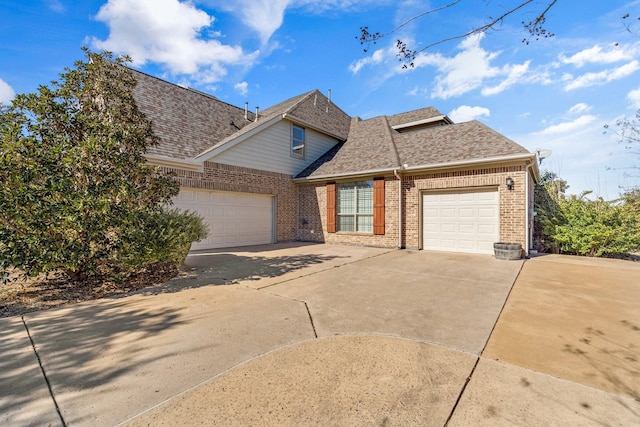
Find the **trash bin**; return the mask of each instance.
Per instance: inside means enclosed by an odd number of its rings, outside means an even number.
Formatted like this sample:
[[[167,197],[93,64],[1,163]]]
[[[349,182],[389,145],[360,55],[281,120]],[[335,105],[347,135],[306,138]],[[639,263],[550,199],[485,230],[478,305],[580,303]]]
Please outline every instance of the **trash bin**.
[[[522,255],[522,245],[519,243],[509,243],[499,242],[494,244],[494,254],[496,259],[505,260],[517,260],[521,259]]]

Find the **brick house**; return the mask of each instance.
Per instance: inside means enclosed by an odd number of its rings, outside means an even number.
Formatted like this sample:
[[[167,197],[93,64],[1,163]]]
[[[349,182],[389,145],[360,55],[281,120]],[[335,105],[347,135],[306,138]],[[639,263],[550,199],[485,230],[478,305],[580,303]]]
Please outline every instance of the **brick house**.
[[[263,110],[235,107],[212,96],[133,71],[139,80],[134,94],[139,107],[152,120],[154,129],[161,142],[147,151],[148,161],[175,174],[181,188],[174,205],[201,213],[211,229],[210,237],[191,246],[195,250],[270,243],[292,240],[477,253],[492,253],[494,241],[520,242],[524,248],[530,248],[533,219],[533,186],[539,175],[535,154],[477,121],[456,124],[433,107],[365,120],[347,114],[316,89]]]

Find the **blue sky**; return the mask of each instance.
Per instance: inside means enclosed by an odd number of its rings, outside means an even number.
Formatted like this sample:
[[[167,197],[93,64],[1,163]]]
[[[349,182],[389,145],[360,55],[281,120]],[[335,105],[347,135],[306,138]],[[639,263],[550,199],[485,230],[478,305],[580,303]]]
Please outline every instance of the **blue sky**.
[[[520,1],[462,0],[459,5],[415,21],[363,52],[356,38],[364,24],[374,31],[385,32],[428,8],[441,6],[449,1],[377,0],[196,0],[190,2],[175,0],[0,0],[0,102],[9,102],[16,93],[29,93],[57,78],[60,71],[82,57],[81,46],[131,55],[134,67],[169,81],[204,91],[234,105],[264,108],[314,88],[332,91],[332,99],[348,114],[365,118],[434,106],[457,122],[477,119],[531,150],[548,149],[554,152],[541,166],[555,172],[568,181],[571,194],[589,190],[608,199],[616,198],[621,188],[640,185],[639,173],[626,168],[640,164],[640,156],[625,149],[613,132],[603,133],[604,125],[634,114],[640,103],[640,1],[584,1],[559,0],[548,15],[548,27],[556,36],[526,45],[520,41],[527,35],[519,22],[532,17],[545,1],[532,2],[532,6],[487,34],[458,39],[426,50],[419,55],[413,69],[402,69],[394,54],[395,38],[400,38],[418,48],[443,38],[461,34]],[[631,32],[623,23],[621,17],[630,12]]]

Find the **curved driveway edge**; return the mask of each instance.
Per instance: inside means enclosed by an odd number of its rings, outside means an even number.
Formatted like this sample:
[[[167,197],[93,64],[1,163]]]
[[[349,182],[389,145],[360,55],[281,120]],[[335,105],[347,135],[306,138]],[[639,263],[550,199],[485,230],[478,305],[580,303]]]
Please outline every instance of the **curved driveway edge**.
[[[231,426],[266,425],[278,426],[309,425],[403,425],[442,426],[446,421],[464,383],[476,360],[473,356],[441,347],[398,338],[361,336],[357,337],[333,337],[303,342],[263,356],[240,366],[132,420],[126,426],[220,425]]]

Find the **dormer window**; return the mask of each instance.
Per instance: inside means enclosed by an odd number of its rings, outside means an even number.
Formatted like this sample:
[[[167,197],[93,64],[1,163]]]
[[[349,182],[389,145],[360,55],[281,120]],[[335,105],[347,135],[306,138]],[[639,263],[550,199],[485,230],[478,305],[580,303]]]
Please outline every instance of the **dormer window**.
[[[305,158],[305,128],[296,125],[292,125],[291,153],[291,157],[303,159]]]

